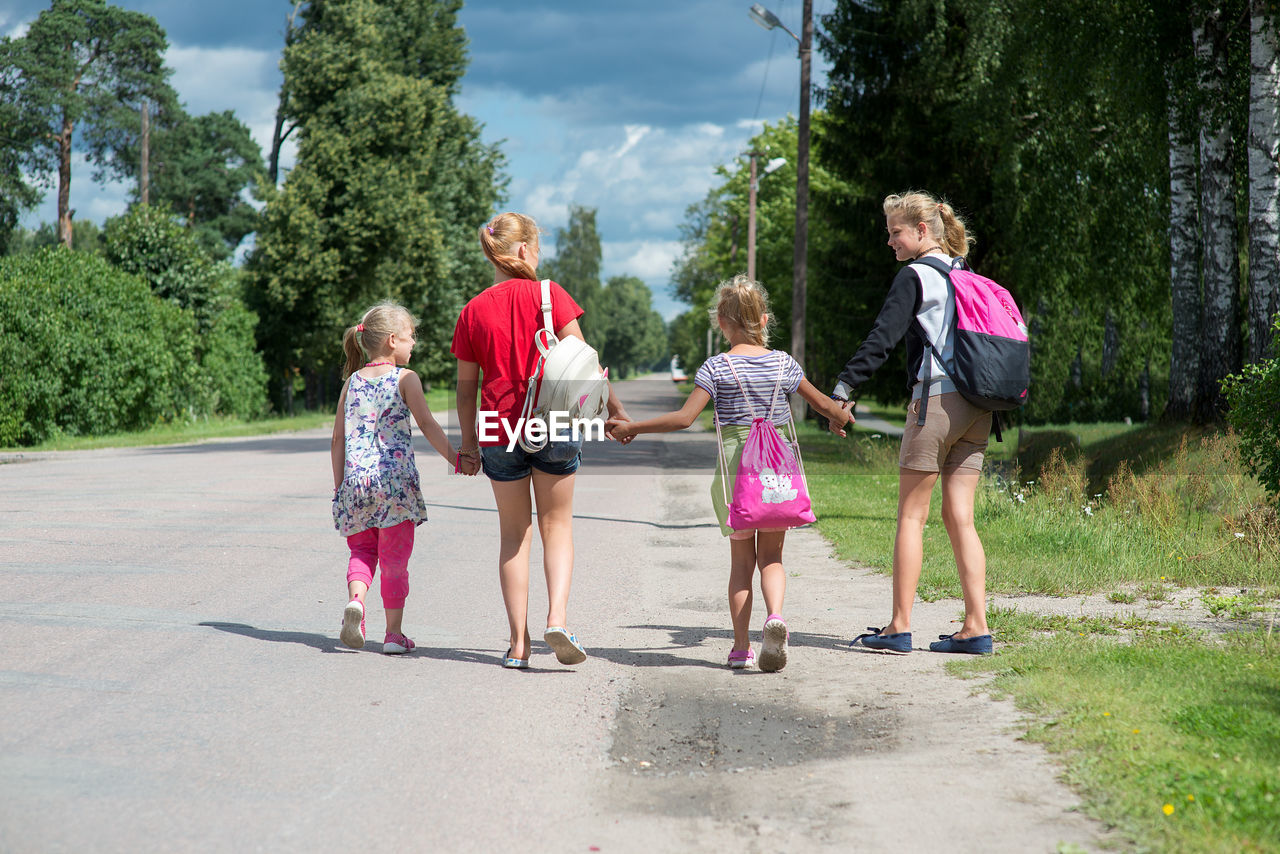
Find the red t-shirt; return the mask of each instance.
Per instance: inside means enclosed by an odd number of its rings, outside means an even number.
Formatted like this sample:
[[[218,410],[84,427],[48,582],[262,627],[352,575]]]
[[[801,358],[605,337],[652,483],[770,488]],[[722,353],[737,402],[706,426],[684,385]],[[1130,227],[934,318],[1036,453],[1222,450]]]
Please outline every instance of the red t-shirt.
[[[456,325],[451,351],[458,359],[478,363],[482,372],[480,410],[493,412],[514,422],[523,407],[528,379],[536,362],[538,353],[533,336],[543,327],[540,281],[512,279],[491,286],[469,301],[461,312]],[[583,310],[559,284],[550,282],[553,330],[559,330],[583,314]],[[505,444],[505,440],[480,444]]]

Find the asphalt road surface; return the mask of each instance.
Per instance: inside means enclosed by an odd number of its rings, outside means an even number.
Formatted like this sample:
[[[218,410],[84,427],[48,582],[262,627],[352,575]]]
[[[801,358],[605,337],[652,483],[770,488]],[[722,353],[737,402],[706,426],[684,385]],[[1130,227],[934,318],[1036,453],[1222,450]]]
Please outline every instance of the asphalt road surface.
[[[715,434],[689,432],[588,447],[576,490],[576,568],[568,621],[591,655],[582,666],[561,667],[541,640],[546,598],[535,537],[531,598],[532,669],[502,670],[507,628],[497,580],[497,519],[487,479],[453,476],[419,436],[417,454],[432,520],[418,528],[404,627],[419,647],[407,657],[381,655],[382,613],[376,582],[369,609],[369,645],[353,652],[338,642],[348,549],[331,525],[328,430],[180,446],[7,456],[0,468],[0,852],[373,851],[471,852],[846,851],[1051,852],[1064,842],[1092,849],[1101,837],[1038,747],[1017,740],[1018,712],[943,672],[943,656],[922,651],[900,657],[850,651],[845,642],[866,625],[882,625],[890,607],[888,577],[836,560],[815,530],[792,531],[786,542],[791,661],[779,674],[729,670],[728,547],[715,526],[708,497]],[[668,381],[619,383],[619,394],[637,418],[674,408],[681,401]],[[957,619],[959,602],[921,603],[916,612],[917,648]],[[756,641],[765,614],[757,594]]]

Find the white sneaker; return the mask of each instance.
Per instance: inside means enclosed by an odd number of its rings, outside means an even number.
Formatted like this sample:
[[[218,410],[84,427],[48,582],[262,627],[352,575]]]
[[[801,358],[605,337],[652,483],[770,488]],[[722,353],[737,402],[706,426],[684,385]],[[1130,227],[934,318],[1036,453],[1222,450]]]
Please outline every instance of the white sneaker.
[[[758,666],[761,671],[768,672],[778,671],[784,668],[787,663],[788,653],[787,646],[789,635],[786,624],[780,615],[770,615],[764,624],[762,648]]]
[[[365,645],[365,611],[363,603],[358,599],[352,599],[345,608],[343,614],[343,620],[340,638],[343,643],[349,647],[359,649]]]

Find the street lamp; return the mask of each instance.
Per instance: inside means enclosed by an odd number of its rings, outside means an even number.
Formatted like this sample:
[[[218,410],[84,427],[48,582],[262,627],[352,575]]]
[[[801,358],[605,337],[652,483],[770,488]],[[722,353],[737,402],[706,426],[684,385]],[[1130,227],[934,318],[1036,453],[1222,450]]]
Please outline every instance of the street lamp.
[[[756,232],[756,209],[758,185],[757,168],[757,158],[763,155],[763,152],[753,151],[748,152],[750,162],[749,201],[747,247],[747,277],[755,280]],[[784,157],[776,157],[765,164],[760,177],[770,174],[787,163]]]
[[[800,95],[797,151],[796,223],[793,270],[791,353],[802,367],[805,363],[805,324],[806,310],[808,189],[809,179],[810,91],[811,48],[813,27],[812,20],[812,0],[803,0],[801,36],[797,35],[789,29],[770,11],[759,4],[752,5],[748,15],[762,27],[771,30],[779,26],[798,42],[800,65]],[[803,405],[793,401],[793,412]]]

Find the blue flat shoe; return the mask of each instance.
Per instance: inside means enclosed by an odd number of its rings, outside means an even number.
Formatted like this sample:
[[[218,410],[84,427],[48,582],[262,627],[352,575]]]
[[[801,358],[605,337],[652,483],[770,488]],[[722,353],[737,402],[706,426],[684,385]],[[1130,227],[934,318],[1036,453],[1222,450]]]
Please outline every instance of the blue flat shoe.
[[[848,644],[850,648],[861,646],[874,651],[896,654],[906,654],[912,651],[912,634],[908,632],[895,633],[886,635],[882,633],[882,628],[868,627],[868,632],[860,635]]]
[[[544,634],[544,639],[554,652],[559,662],[565,665],[573,665],[578,664],[586,660],[587,654],[574,635],[562,627],[548,627]]]
[[[930,650],[935,652],[972,654],[976,655],[991,654],[993,650],[993,640],[991,635],[987,634],[965,638],[957,638],[954,633],[950,635],[940,635],[939,640],[930,644]]]
[[[529,669],[529,658],[522,659],[516,658],[511,656],[511,648],[508,649],[502,663],[503,667],[509,669]]]

